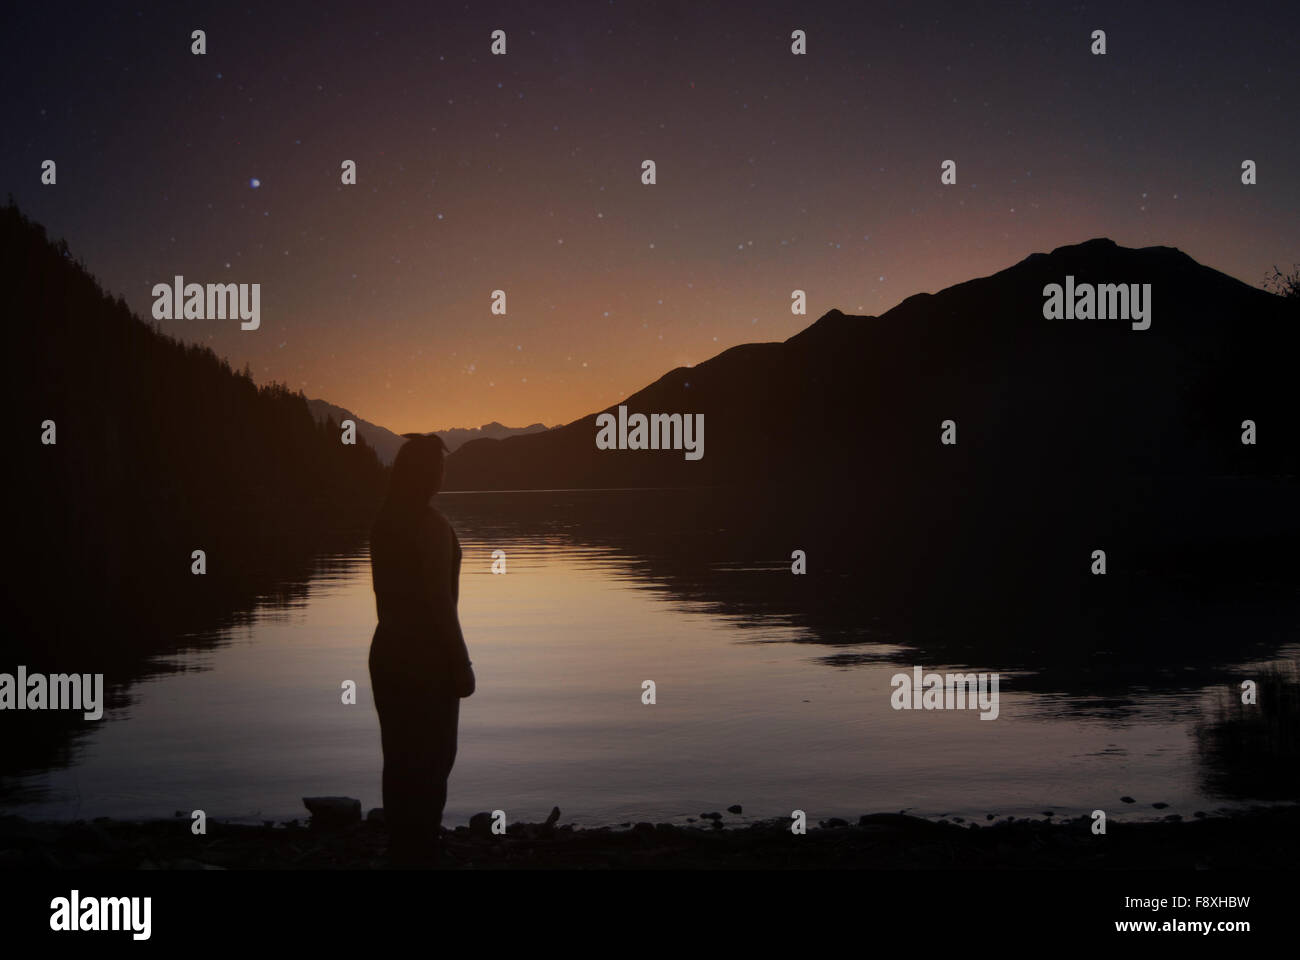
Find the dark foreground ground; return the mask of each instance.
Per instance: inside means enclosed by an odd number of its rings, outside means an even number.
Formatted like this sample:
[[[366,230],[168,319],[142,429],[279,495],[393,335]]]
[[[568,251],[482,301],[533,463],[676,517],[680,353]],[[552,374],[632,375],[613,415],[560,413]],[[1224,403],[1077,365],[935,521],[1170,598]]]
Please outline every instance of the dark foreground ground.
[[[504,836],[492,836],[480,814],[473,829],[463,826],[447,833],[446,869],[661,869],[774,869],[858,868],[881,869],[1157,869],[1294,868],[1300,860],[1300,807],[1292,806],[1190,820],[1137,823],[1109,822],[1105,837],[1092,835],[1090,818],[1000,821],[983,825],[930,821],[898,814],[867,815],[856,824],[828,820],[799,837],[791,834],[788,821],[766,821],[732,829],[642,823],[626,829],[577,829],[570,825],[514,824]],[[0,870],[56,869],[384,869],[387,834],[379,819],[328,828],[296,825],[256,826],[209,823],[206,836],[192,836],[188,819],[139,822],[109,821],[46,824],[7,816],[0,819]]]

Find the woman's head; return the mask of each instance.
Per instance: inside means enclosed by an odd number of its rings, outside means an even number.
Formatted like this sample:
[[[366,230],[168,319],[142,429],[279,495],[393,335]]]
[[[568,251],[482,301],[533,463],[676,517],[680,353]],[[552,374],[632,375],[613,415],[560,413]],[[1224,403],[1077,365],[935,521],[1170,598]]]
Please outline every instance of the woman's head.
[[[443,441],[435,433],[425,435],[411,433],[402,435],[408,440],[398,451],[394,460],[390,479],[389,498],[424,504],[440,489],[444,473],[443,461],[446,451]]]

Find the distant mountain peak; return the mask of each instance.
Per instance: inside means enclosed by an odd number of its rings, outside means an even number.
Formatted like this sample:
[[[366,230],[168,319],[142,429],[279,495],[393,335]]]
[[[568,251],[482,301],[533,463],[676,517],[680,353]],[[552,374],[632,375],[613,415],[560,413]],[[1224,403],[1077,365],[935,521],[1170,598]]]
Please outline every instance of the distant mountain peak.
[[[849,327],[871,318],[846,314],[837,308],[832,308],[807,327],[787,339],[785,343],[789,344],[805,340],[814,340],[824,336],[833,336]]]
[[[1095,252],[1103,250],[1118,249],[1119,245],[1114,241],[1105,237],[1096,237],[1078,244],[1064,245],[1053,250],[1053,254],[1067,250],[1077,250],[1081,252]]]
[[[1025,262],[1035,262],[1044,257],[1057,257],[1061,255],[1090,258],[1103,257],[1112,257],[1118,255],[1162,255],[1168,257],[1175,257],[1204,267],[1179,248],[1165,245],[1154,245],[1142,247],[1126,247],[1109,238],[1097,237],[1075,244],[1062,245],[1053,249],[1050,254],[1035,253],[1026,258]]]
[[[388,429],[363,419],[347,409],[320,399],[308,400],[309,407],[320,422],[332,416],[336,423],[346,418],[354,420],[360,433],[374,449],[384,463],[391,463],[398,449],[404,444],[406,435],[398,435]],[[449,452],[453,452],[466,442],[483,437],[502,439],[509,436],[541,432],[549,429],[545,424],[535,423],[525,427],[516,428],[508,427],[495,420],[478,428],[453,428],[433,431],[444,441]]]
[[[1124,471],[1190,475],[1262,469],[1266,459],[1238,441],[1240,420],[1254,410],[1282,410],[1292,378],[1287,365],[1299,332],[1277,299],[1167,246],[1125,247],[1105,236],[1031,255],[997,272],[910,297],[878,316],[851,315],[833,308],[785,341],[738,344],[692,367],[667,373],[622,401],[633,413],[702,413],[708,422],[709,452],[698,462],[631,447],[613,452],[595,446],[595,413],[532,438],[469,444],[448,461],[449,490],[774,484],[869,479],[874,496],[910,496],[910,487],[954,476],[993,486],[1051,474],[1073,482],[1116,464]],[[1134,328],[1126,315],[1055,321],[1044,316],[1045,290],[1071,276],[1076,285],[1140,285],[1155,291],[1151,330]],[[960,420],[970,439],[954,452],[939,444],[937,428],[945,419]],[[1268,449],[1268,470],[1283,471],[1298,449],[1283,443]]]

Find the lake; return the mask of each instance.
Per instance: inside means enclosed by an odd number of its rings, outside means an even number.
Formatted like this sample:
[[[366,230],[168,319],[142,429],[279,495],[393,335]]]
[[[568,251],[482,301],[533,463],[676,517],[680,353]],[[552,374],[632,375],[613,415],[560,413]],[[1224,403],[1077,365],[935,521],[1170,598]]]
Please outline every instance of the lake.
[[[851,567],[823,571],[810,551],[808,575],[792,575],[789,538],[760,543],[730,535],[753,526],[718,502],[706,509],[685,491],[543,491],[442,495],[435,501],[456,528],[464,550],[459,614],[476,669],[479,691],[462,705],[458,759],[451,778],[446,823],[463,824],[476,812],[503,809],[511,820],[541,820],[557,805],[566,821],[591,826],[644,820],[676,822],[741,803],[745,820],[807,811],[809,820],[905,810],[926,817],[1074,816],[1099,808],[1129,819],[1211,811],[1250,799],[1215,796],[1207,786],[1193,733],[1222,683],[1198,666],[1188,678],[1139,673],[1115,689],[1044,681],[1052,665],[1029,644],[1008,655],[1003,644],[971,642],[953,647],[977,654],[961,660],[923,659],[906,630],[828,609],[856,590]],[[8,811],[35,818],[148,818],[201,808],[212,818],[246,821],[304,819],[303,795],[347,795],[380,807],[381,753],[366,663],[375,616],[367,553],[363,543],[352,553],[319,557],[314,574],[289,602],[261,602],[237,626],[189,638],[191,643],[75,744],[68,765],[23,778],[20,787],[37,801],[7,804]],[[986,722],[973,710],[892,710],[890,677],[918,665],[929,671],[1000,671],[1000,715]],[[1279,643],[1255,653],[1219,651],[1215,670],[1296,658],[1295,643]],[[797,584],[820,578],[839,587],[801,596]],[[341,683],[356,681],[357,704],[341,703]],[[493,550],[506,551],[506,574],[492,574]],[[656,704],[641,703],[645,679],[656,684]]]

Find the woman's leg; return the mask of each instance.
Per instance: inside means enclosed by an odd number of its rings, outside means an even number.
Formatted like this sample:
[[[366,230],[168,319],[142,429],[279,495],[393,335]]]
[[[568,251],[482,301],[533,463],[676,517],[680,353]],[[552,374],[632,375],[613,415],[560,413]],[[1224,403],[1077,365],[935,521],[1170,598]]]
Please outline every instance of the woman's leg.
[[[370,667],[373,693],[380,722],[383,755],[383,804],[390,837],[390,855],[395,862],[425,862],[436,855],[447,790],[447,779],[454,764],[457,743],[459,699],[441,686],[415,674],[405,665],[388,663],[385,657],[376,655],[372,646]]]

